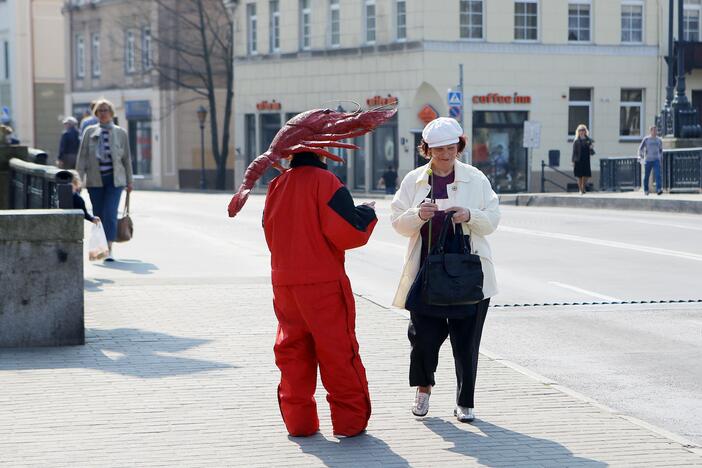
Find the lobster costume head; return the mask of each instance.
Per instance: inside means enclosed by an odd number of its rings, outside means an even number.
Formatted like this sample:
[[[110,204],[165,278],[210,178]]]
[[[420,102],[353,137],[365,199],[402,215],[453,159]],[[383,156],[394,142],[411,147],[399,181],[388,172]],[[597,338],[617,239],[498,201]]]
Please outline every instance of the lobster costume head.
[[[395,115],[398,109],[377,109],[349,113],[334,111],[330,109],[314,109],[301,113],[290,119],[276,135],[267,151],[255,159],[246,170],[242,184],[229,203],[228,210],[229,217],[234,217],[243,207],[254,184],[270,166],[274,166],[281,171],[285,171],[279,163],[280,159],[287,158],[299,153],[310,152],[341,162],[344,160],[324,148],[334,148],[358,149],[357,145],[338,142],[341,140],[358,137],[370,132]]]

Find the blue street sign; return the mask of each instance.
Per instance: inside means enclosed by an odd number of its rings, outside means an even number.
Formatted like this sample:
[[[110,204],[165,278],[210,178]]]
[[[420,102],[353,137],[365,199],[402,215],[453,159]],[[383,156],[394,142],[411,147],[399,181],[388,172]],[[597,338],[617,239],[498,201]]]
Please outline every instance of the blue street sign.
[[[461,113],[461,107],[459,106],[449,106],[449,116],[456,119],[460,119]]]
[[[462,105],[463,100],[462,96],[462,92],[456,91],[449,91],[448,94],[448,105],[451,106],[458,106]]]

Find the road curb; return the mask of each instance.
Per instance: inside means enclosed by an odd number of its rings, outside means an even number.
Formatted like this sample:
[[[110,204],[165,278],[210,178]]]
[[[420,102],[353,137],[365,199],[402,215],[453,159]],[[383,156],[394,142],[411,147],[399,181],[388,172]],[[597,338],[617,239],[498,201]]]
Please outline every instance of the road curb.
[[[503,194],[499,196],[500,204],[516,206],[553,207],[585,208],[596,209],[612,209],[665,212],[696,214],[702,214],[702,197],[698,200],[686,200],[663,198],[653,195],[646,198],[630,198],[602,195],[583,195],[535,194]]]
[[[690,440],[678,434],[669,431],[632,416],[624,414],[587,396],[565,386],[552,379],[535,372],[502,357],[498,354],[487,349],[481,348],[480,353],[488,359],[494,361],[520,373],[542,384],[576,399],[589,404],[592,406],[645,429],[680,445],[689,452],[702,456],[702,447]],[[366,300],[383,309],[394,312],[409,320],[409,315],[405,310],[392,307],[386,307],[360,295],[356,295],[358,298]]]

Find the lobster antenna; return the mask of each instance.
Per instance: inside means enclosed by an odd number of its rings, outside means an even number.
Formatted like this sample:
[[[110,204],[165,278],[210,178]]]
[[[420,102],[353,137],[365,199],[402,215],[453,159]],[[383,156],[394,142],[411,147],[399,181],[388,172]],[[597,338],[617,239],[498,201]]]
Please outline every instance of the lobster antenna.
[[[351,113],[355,113],[360,112],[361,108],[361,106],[358,102],[351,100],[328,100],[330,101],[325,101],[321,103],[323,107],[326,104],[330,103],[334,103],[340,105],[342,104],[340,103],[351,103],[355,105],[356,106],[356,110],[355,110]]]
[[[371,111],[386,109],[394,108],[396,105],[396,103],[390,104],[392,103],[388,103],[388,104],[379,105],[379,106],[369,109]]]

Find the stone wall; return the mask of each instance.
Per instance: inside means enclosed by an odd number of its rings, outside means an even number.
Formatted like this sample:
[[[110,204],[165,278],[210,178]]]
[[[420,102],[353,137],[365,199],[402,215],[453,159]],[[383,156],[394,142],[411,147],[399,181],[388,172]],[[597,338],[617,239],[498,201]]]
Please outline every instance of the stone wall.
[[[83,253],[83,218],[81,210],[54,210],[0,210],[0,347],[59,346],[84,344]]]

